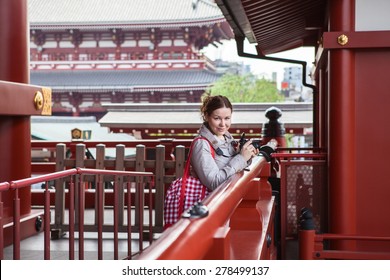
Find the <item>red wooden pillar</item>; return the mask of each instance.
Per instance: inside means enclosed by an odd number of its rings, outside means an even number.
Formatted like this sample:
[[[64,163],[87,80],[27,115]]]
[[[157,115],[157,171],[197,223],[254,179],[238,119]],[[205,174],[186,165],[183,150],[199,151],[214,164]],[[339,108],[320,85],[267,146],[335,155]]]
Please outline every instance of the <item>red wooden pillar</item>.
[[[0,0],[0,117],[0,182],[9,181],[30,177],[31,175],[31,139],[30,116],[34,115],[51,114],[51,91],[50,89],[27,85],[29,81],[29,38],[27,14],[27,0]],[[31,213],[31,193],[29,188],[24,188],[19,190],[20,206],[21,204],[20,214],[25,215]],[[4,222],[8,222],[7,219],[12,218],[13,194],[13,190],[2,194],[2,200],[4,204],[4,210],[3,214]]]
[[[356,154],[356,132],[355,103],[355,58],[353,49],[334,49],[329,51],[329,131],[329,187],[330,231],[333,233],[348,234],[352,234],[356,233]],[[354,31],[355,5],[355,0],[332,0],[330,3],[330,31],[336,31],[343,32]],[[338,249],[351,249],[351,243],[344,242],[337,245]]]
[[[27,6],[27,0],[0,0],[0,42],[2,42],[0,49],[0,80],[24,83],[29,83],[29,61]],[[31,174],[31,146],[30,120],[30,116],[4,116],[0,111],[0,181],[7,181],[29,177]],[[30,212],[31,197],[30,190],[24,189],[19,192],[21,200],[21,213],[22,215]],[[11,192],[3,195],[5,217],[9,216],[8,211],[12,201]],[[11,100],[15,103],[19,100]]]

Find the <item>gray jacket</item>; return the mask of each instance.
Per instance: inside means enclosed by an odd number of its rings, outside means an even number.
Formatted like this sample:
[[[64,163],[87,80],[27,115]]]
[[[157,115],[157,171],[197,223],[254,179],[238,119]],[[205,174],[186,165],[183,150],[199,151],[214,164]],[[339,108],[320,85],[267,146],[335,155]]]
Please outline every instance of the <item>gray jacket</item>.
[[[234,174],[241,171],[249,165],[241,154],[237,153],[232,144],[234,140],[230,133],[225,134],[225,141],[221,140],[210,131],[204,123],[200,129],[199,135],[204,137],[209,140],[209,142],[203,139],[195,141],[193,148],[192,155],[190,160],[191,164],[191,175],[200,179],[200,180],[205,186],[211,190],[215,189],[226,180]],[[210,144],[214,150],[215,158],[211,156]]]

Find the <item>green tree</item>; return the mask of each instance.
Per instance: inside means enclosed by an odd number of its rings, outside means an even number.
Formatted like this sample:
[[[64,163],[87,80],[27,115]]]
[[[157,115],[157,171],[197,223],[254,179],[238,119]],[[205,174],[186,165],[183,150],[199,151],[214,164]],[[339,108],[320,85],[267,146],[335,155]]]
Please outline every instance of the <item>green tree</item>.
[[[279,92],[275,84],[274,83],[263,78],[259,79],[252,74],[244,75],[240,75],[228,73],[224,75],[206,90],[206,94],[215,95],[223,95],[228,97],[231,102],[236,103],[278,102],[284,100],[283,96]]]

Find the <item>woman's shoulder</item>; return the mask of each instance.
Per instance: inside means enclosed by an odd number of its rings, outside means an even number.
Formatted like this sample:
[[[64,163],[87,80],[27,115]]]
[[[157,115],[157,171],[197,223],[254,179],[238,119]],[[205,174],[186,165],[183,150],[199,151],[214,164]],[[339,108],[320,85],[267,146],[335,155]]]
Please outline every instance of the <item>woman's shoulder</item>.
[[[198,136],[200,137],[196,137],[193,141],[193,149],[195,153],[201,153],[202,151],[206,151],[212,153],[215,149],[209,139],[205,138],[206,137]]]
[[[212,146],[212,144],[209,139],[206,139],[208,138],[201,136],[199,136],[193,139],[193,145],[196,146],[201,147]]]

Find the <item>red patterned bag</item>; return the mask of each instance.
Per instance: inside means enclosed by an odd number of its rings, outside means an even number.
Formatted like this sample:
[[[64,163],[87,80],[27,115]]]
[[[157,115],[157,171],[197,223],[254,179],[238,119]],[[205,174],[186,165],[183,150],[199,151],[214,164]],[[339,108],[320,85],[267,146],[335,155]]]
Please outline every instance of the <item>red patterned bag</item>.
[[[189,175],[190,163],[190,159],[192,152],[192,147],[194,142],[200,139],[208,140],[203,137],[195,138],[191,145],[183,176],[173,181],[167,191],[164,204],[164,215],[165,229],[173,225],[179,219],[181,215],[184,211],[192,206],[197,202],[203,200],[210,192],[207,187],[202,184],[199,179]],[[214,150],[210,145],[210,149],[214,158]]]

